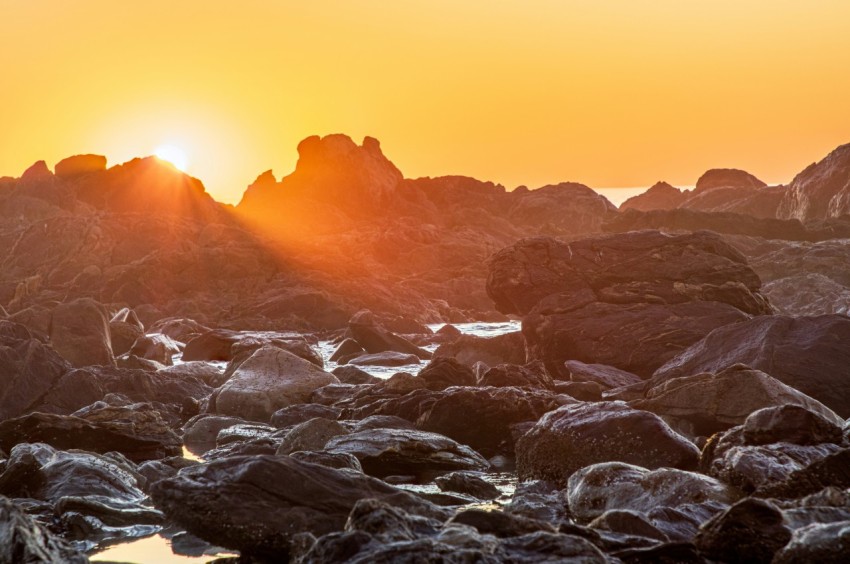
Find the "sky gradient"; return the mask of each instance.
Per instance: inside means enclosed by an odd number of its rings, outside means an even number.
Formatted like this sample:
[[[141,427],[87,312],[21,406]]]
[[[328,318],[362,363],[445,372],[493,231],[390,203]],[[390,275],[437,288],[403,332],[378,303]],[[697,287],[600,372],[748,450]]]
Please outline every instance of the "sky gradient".
[[[648,186],[658,180],[689,186],[709,167],[741,167],[770,183],[782,183],[841,143],[850,142],[850,2],[613,0],[447,1],[206,1],[0,0],[0,175],[18,176],[33,162],[44,158],[51,167],[63,157],[88,152],[106,155],[110,165],[151,154],[162,144],[178,145],[188,154],[188,172],[202,180],[215,199],[235,203],[256,175],[272,167],[278,178],[294,169],[297,142],[311,134],[347,133],[358,141],[368,134],[381,140],[385,154],[409,177],[463,174],[513,187],[573,180],[594,187]]]

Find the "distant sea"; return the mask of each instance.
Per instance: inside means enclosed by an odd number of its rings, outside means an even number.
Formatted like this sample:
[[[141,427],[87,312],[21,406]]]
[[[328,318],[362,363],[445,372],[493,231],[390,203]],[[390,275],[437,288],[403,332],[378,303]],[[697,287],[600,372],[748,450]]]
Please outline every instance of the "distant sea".
[[[615,205],[619,207],[624,201],[631,197],[645,192],[650,187],[614,187],[610,188],[592,188],[598,193],[604,196]]]

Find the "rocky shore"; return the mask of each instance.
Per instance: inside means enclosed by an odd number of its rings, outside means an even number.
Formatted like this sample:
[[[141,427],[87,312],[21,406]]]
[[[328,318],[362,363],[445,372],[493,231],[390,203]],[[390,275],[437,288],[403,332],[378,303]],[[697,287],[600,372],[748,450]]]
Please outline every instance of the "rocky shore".
[[[175,550],[200,555],[234,550],[233,562],[846,562],[850,556],[850,296],[846,207],[850,197],[850,151],[846,145],[801,173],[787,186],[769,187],[744,171],[709,170],[690,193],[659,184],[618,209],[586,187],[572,183],[514,191],[468,178],[405,179],[371,138],[357,145],[345,136],[305,139],[296,171],[278,182],[270,171],[257,178],[235,210],[212,201],[199,182],[149,158],[106,169],[105,159],[89,155],[31,167],[19,179],[0,179],[0,562],[84,562],[99,549],[156,534],[168,535]],[[457,329],[466,320],[502,322],[521,319],[521,330],[483,338]]]

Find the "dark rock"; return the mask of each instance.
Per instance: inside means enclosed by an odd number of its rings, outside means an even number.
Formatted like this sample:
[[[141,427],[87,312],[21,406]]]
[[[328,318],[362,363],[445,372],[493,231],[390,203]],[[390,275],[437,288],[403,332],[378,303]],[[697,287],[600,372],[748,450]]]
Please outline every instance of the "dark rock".
[[[647,562],[662,564],[705,564],[705,559],[701,557],[695,546],[689,542],[672,542],[649,547],[631,548],[620,550],[613,553],[614,556],[624,563],[631,564],[641,564]]]
[[[504,364],[525,364],[526,360],[525,341],[520,331],[507,333],[494,337],[482,337],[466,334],[448,343],[440,345],[434,353],[434,357],[452,357],[462,364],[472,367],[478,362],[483,362],[489,366]]]
[[[415,345],[409,341],[387,330],[381,326],[370,311],[364,310],[354,315],[349,322],[349,331],[355,341],[369,353],[377,353],[391,351],[415,355],[421,359],[431,359],[431,353]]]
[[[656,413],[676,429],[691,436],[708,436],[736,425],[743,424],[749,415],[763,408],[787,405],[799,406],[805,413],[814,412],[830,418],[833,423],[841,421],[835,413],[817,401],[763,372],[741,365],[734,365],[718,373],[706,373],[670,379],[648,390],[645,399],[631,402],[632,407]]]
[[[197,460],[188,459],[181,456],[174,456],[158,460],[146,461],[138,466],[137,471],[144,479],[141,485],[144,491],[148,492],[149,486],[161,479],[172,477],[178,473],[181,469],[199,464]]]
[[[331,406],[354,395],[365,386],[359,386],[347,384],[336,383],[323,386],[316,389],[310,394],[309,399],[311,403]]]
[[[371,477],[298,461],[290,457],[252,456],[228,458],[186,469],[176,476],[156,483],[152,489],[153,500],[170,518],[193,534],[226,547],[239,550],[243,556],[285,559],[289,555],[291,541],[296,534],[304,532],[320,535],[342,530],[355,503],[363,498],[376,498],[394,506],[421,516],[443,520],[448,516],[445,511]]]
[[[270,424],[275,427],[282,428],[302,423],[315,418],[322,418],[337,421],[340,411],[336,408],[323,405],[308,403],[292,405],[281,409],[275,412],[270,419]]]
[[[297,451],[291,453],[289,456],[299,461],[322,465],[330,468],[341,469],[350,469],[359,472],[363,472],[362,467],[358,459],[354,455],[343,453],[335,453],[308,451]]]
[[[715,188],[723,187],[758,188],[766,187],[766,184],[751,174],[739,169],[710,169],[701,176],[698,180],[695,187],[694,193],[698,193]]]
[[[801,564],[815,562],[822,564],[838,564],[846,562],[850,549],[850,520],[827,524],[814,524],[794,531],[790,541],[785,547],[778,551],[773,561],[776,564]]]
[[[89,173],[103,171],[106,169],[107,160],[105,156],[90,154],[82,154],[68,157],[58,162],[54,167],[55,175],[61,178],[68,178]]]
[[[664,542],[669,540],[666,534],[660,530],[647,519],[643,514],[633,510],[625,509],[615,509],[606,511],[592,521],[588,526],[595,529],[609,531],[626,535],[643,537]]]
[[[486,388],[452,387],[435,397],[430,405],[422,409],[416,420],[417,428],[442,434],[471,447],[485,456],[500,454],[514,455],[514,444],[510,429],[513,424],[540,419],[543,414],[561,405],[565,400],[545,391],[514,388]]]
[[[403,429],[414,430],[415,426],[409,421],[399,417],[387,415],[373,415],[356,422],[353,429],[356,432],[374,429]]]
[[[202,325],[191,319],[170,317],[159,320],[149,328],[152,333],[160,333],[169,337],[179,342],[187,343],[196,337],[212,330],[208,327]],[[187,358],[183,360],[192,360]]]
[[[332,453],[348,453],[358,458],[365,473],[378,477],[383,477],[397,474],[424,476],[429,474],[457,470],[485,470],[490,466],[485,459],[468,447],[441,435],[421,431],[400,429],[371,429],[331,438],[325,446],[325,451]]]
[[[341,361],[347,359],[348,363],[361,366],[387,366],[391,367],[404,366],[415,364],[420,364],[420,358],[415,355],[389,351],[385,352],[370,354],[360,354],[349,359],[345,356]]]
[[[708,372],[716,373],[736,363],[742,363],[753,369],[762,371],[822,403],[844,418],[850,416],[850,345],[850,318],[842,315],[830,315],[797,318],[775,315],[757,317],[742,323],[719,328],[659,368],[653,376],[654,384],[678,377]]]
[[[133,344],[130,349],[130,354],[143,358],[156,361],[166,366],[173,365],[172,356],[180,352],[180,346],[177,342],[166,336],[161,334],[147,334],[139,337]]]
[[[330,361],[337,362],[340,358],[352,355],[353,354],[362,354],[366,352],[354,339],[346,338],[339,344],[334,352],[329,359]]]
[[[780,218],[813,219],[822,219],[841,216],[850,213],[850,144],[838,147],[818,163],[814,163],[798,174],[792,181],[784,195],[777,214]]]
[[[89,562],[88,558],[77,550],[68,542],[54,535],[44,526],[39,523],[8,499],[0,496],[0,561],[5,563],[24,562],[51,562],[73,564],[83,564]]]
[[[588,401],[592,402],[599,401],[603,399],[602,387],[598,384],[594,382],[574,382],[554,381],[554,391],[559,394],[565,394],[580,401]]]
[[[331,373],[335,375],[341,383],[354,385],[365,384],[372,384],[379,383],[381,379],[366,372],[356,367],[356,366],[345,365],[334,368]]]
[[[474,527],[482,534],[491,534],[500,538],[515,537],[530,533],[541,531],[552,533],[557,532],[554,526],[544,521],[498,511],[491,511],[475,508],[461,510],[453,516],[449,522],[462,524]]]
[[[213,388],[219,387],[226,381],[222,369],[210,363],[202,361],[190,361],[171,366],[160,370],[160,374],[178,378],[196,378],[202,381],[207,385]]]
[[[427,389],[438,391],[453,386],[467,386],[476,385],[475,377],[471,369],[454,358],[437,356],[425,367],[418,373],[418,378],[425,382]]]
[[[485,480],[475,473],[464,471],[455,471],[443,476],[437,477],[435,480],[436,485],[443,491],[457,492],[467,494],[482,500],[490,500],[498,498],[501,494],[497,487]]]
[[[565,367],[568,372],[570,380],[574,382],[593,382],[599,384],[607,389],[616,388],[639,383],[644,381],[638,376],[611,366],[596,364],[586,364],[582,362],[573,360],[569,360],[565,362]]]
[[[818,459],[804,467],[793,471],[783,482],[770,484],[759,491],[759,495],[767,497],[790,498],[797,498],[817,492],[827,487],[850,488],[850,448],[845,448]]]
[[[297,425],[286,434],[276,454],[285,455],[298,451],[321,451],[331,438],[348,435],[349,431],[338,422],[323,418],[314,418]]]
[[[76,367],[95,365],[103,365],[114,366],[114,362],[108,318],[104,306],[89,298],[81,298],[70,302],[61,304],[54,309],[50,332],[51,341],[56,351]]]
[[[524,366],[504,364],[489,369],[478,378],[477,385],[481,386],[504,387],[510,386],[525,387],[548,390],[554,390],[554,382],[541,361],[534,361]]]
[[[568,534],[556,534],[542,531],[505,539],[501,544],[502,552],[499,556],[507,561],[526,564],[568,562],[604,563],[608,561],[601,551],[585,538]]]
[[[791,540],[791,531],[783,522],[782,512],[768,501],[751,498],[745,498],[705,523],[701,528],[694,541],[697,547],[704,556],[715,561],[734,563],[762,563],[769,564],[773,559],[775,553]]]
[[[609,510],[631,510],[646,514],[659,507],[677,507],[711,500],[727,505],[737,500],[740,495],[734,489],[714,479],[697,473],[668,468],[652,470],[620,462],[607,462],[584,467],[570,476],[567,486],[567,495],[571,515],[580,522],[589,522]]]
[[[189,450],[197,454],[201,454],[215,446],[217,437],[220,431],[232,426],[245,423],[244,419],[232,416],[221,416],[206,414],[201,414],[189,420],[184,426],[183,440]]]
[[[657,416],[648,412],[635,410],[621,403],[603,402],[566,405],[545,415],[516,444],[517,472],[520,479],[543,479],[564,485],[571,474],[583,467],[600,462],[619,461],[650,468],[669,467],[685,469],[696,468],[700,452],[691,442],[676,433]]]
[[[786,442],[801,445],[811,445],[825,443],[841,443],[843,439],[842,430],[843,421],[830,411],[817,410],[808,405],[788,404],[764,408],[750,414],[744,422],[742,431],[744,443],[750,445],[758,445],[782,442]]]

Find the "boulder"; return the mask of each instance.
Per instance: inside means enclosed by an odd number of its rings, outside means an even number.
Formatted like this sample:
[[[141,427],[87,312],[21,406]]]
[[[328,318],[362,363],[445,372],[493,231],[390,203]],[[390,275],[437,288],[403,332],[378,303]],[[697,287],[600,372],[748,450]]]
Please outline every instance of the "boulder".
[[[740,364],[736,364],[716,374],[706,373],[670,379],[648,390],[644,399],[629,403],[632,407],[652,412],[660,416],[676,429],[690,436],[708,436],[744,422],[750,414],[766,407],[793,405],[802,407],[804,411],[818,413],[834,422],[841,420],[836,414],[822,404],[765,373]]]
[[[261,456],[232,457],[185,469],[176,476],[158,482],[150,489],[153,500],[173,521],[196,536],[225,547],[239,550],[243,557],[288,560],[294,535],[304,532],[319,535],[342,530],[355,504],[361,499],[375,498],[418,515],[443,520],[449,516],[446,511],[372,477],[343,470],[337,470],[287,457]]]
[[[672,186],[666,182],[660,181],[651,186],[647,191],[627,199],[619,207],[620,211],[631,209],[641,211],[645,211],[659,209],[673,209],[678,207],[687,197],[688,193]]]
[[[333,407],[318,404],[308,403],[292,405],[281,409],[275,412],[271,417],[270,424],[275,427],[282,428],[302,423],[315,418],[321,418],[334,421],[338,419],[340,410]]]
[[[503,387],[512,386],[551,390],[555,389],[555,384],[541,361],[534,361],[524,366],[504,364],[490,368],[483,373],[477,380],[477,385],[482,386]]]
[[[466,471],[455,471],[448,474],[436,478],[434,483],[443,491],[456,492],[470,495],[482,500],[490,500],[498,498],[501,494],[498,488],[485,480],[477,473]]]
[[[816,562],[820,564],[840,564],[846,562],[850,549],[850,519],[833,523],[821,524],[813,524],[794,531],[788,544],[777,552],[773,561],[776,564],[800,564]]]
[[[67,541],[55,535],[45,526],[39,523],[10,500],[0,496],[0,562],[8,563],[21,562],[34,562],[78,564],[84,564],[89,562],[88,558]]]
[[[320,369],[313,364],[282,349],[272,346],[266,346],[257,350],[239,366],[227,382],[221,386],[215,399],[215,412],[221,415],[235,415],[259,421],[268,421],[274,412],[289,405],[309,402],[311,394],[317,389],[332,383],[338,383],[336,377]]]
[[[420,359],[417,355],[389,351],[385,352],[370,354],[360,354],[355,356],[346,361],[350,364],[361,366],[381,366],[394,367],[420,364]]]
[[[365,384],[374,384],[382,381],[381,379],[366,372],[354,366],[348,365],[343,365],[335,368],[331,371],[339,380],[341,383],[354,385]]]
[[[281,455],[287,455],[297,451],[321,451],[331,438],[349,435],[349,430],[338,422],[323,418],[314,418],[297,425],[286,434],[276,454]]]
[[[134,311],[128,308],[123,308],[113,316],[109,323],[110,335],[113,352],[116,356],[121,355],[129,351],[136,339],[144,335],[144,326],[138,319]]]
[[[431,390],[441,390],[453,386],[468,386],[476,384],[475,377],[471,369],[466,365],[451,357],[443,357],[437,356],[428,363],[416,376],[425,383],[426,387]]]
[[[54,167],[55,176],[62,178],[71,178],[83,174],[87,174],[106,170],[107,160],[105,156],[90,154],[82,154],[68,157],[58,162]]]
[[[158,362],[166,366],[170,366],[173,364],[172,357],[181,351],[181,345],[172,339],[162,334],[148,334],[138,337],[130,348],[129,353],[138,357]]]
[[[818,163],[813,163],[795,177],[787,188],[776,215],[782,218],[794,218],[802,220],[823,219],[845,215],[850,212],[850,143],[838,147]]]
[[[366,473],[381,478],[392,475],[414,475],[419,476],[457,470],[486,470],[490,464],[480,455],[468,447],[436,433],[402,429],[371,429],[333,437],[325,444],[325,451],[332,453],[347,453],[357,457]]]
[[[675,432],[655,414],[633,409],[620,402],[601,402],[566,405],[544,415],[516,444],[517,472],[520,480],[542,479],[565,485],[570,475],[586,466],[600,462],[620,461],[652,469],[663,467],[690,469],[697,467],[699,451],[694,444]]]
[[[619,369],[614,367],[600,364],[587,364],[579,361],[571,360],[565,361],[565,367],[569,375],[570,380],[574,382],[591,382],[596,383],[606,389],[618,388],[644,382],[639,376]]]
[[[387,330],[378,322],[370,311],[364,310],[354,315],[349,321],[348,330],[352,337],[363,349],[372,354],[389,351],[415,355],[421,359],[431,359],[431,353],[417,346],[406,339]]]
[[[450,357],[471,368],[480,361],[490,366],[502,364],[525,364],[526,360],[525,341],[521,332],[515,331],[492,337],[482,337],[475,335],[465,334],[447,343],[440,345],[434,353],[434,357]]]
[[[580,522],[590,522],[609,510],[630,510],[646,514],[660,507],[672,508],[709,501],[729,505],[738,499],[739,495],[734,489],[714,479],[697,473],[668,468],[651,470],[622,462],[608,462],[590,465],[572,474],[567,483],[567,498],[572,516]]]
[[[347,357],[354,354],[363,354],[367,352],[352,338],[346,338],[340,343],[330,357],[329,360],[335,362],[339,361],[342,357]]]
[[[708,372],[717,373],[739,362],[763,372],[822,403],[843,418],[850,417],[850,329],[850,318],[842,315],[829,315],[796,318],[779,315],[757,317],[737,324],[719,328],[677,355],[656,371],[651,380],[656,385],[669,379]]]
[[[202,361],[191,361],[187,362],[182,362],[176,365],[170,366],[159,370],[160,375],[177,378],[192,378],[200,380],[210,387],[215,388],[221,386],[225,380],[223,369],[211,363]]]
[[[50,331],[50,338],[54,348],[75,367],[81,367],[93,365],[102,365],[115,366],[113,355],[109,323],[106,311],[103,305],[89,298],[81,298],[70,302],[61,304],[54,309]]]
[[[770,564],[776,552],[788,543],[791,538],[791,530],[784,524],[782,512],[774,505],[767,501],[753,498],[745,498],[714,517],[702,526],[694,541],[701,554],[713,561],[744,564],[751,563]]]

